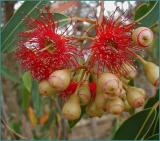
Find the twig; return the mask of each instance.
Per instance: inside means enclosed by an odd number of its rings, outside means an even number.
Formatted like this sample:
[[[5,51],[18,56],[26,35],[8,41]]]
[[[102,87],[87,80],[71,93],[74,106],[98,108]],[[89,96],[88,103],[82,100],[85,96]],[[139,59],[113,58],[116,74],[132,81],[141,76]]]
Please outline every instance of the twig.
[[[129,48],[128,51],[136,57],[142,64],[146,64],[146,61],[140,56],[131,50]]]
[[[81,41],[89,39],[87,40],[94,40],[95,38],[94,37],[84,36],[79,37],[73,36],[64,36],[67,37],[76,38],[76,39]]]
[[[21,139],[27,139],[27,137],[25,137],[20,134],[16,132],[11,128],[8,126],[6,122],[2,119],[1,118],[1,123],[12,133]]]
[[[64,22],[69,20],[72,21],[76,21],[87,22],[92,24],[96,24],[96,21],[88,18],[72,17],[69,18],[60,20],[59,20],[54,23]]]
[[[101,7],[99,17],[98,24],[101,24],[103,19],[104,11],[105,10],[104,5],[104,1],[101,1],[100,4]]]
[[[71,72],[76,71],[80,69],[87,69],[87,67],[83,65],[78,67],[70,70],[73,71]]]

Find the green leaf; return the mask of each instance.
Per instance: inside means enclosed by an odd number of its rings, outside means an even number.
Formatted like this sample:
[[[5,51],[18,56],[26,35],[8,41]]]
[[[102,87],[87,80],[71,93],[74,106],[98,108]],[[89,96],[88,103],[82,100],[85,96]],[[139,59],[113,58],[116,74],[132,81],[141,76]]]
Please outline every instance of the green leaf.
[[[2,52],[11,52],[15,50],[15,47],[18,35],[18,32],[23,31],[24,31],[26,26],[25,25],[24,21],[25,17],[31,17],[38,18],[39,14],[38,8],[39,9],[40,9],[48,3],[48,1],[27,1],[22,4],[22,5],[16,12],[12,17],[10,21],[7,24],[2,30]],[[56,20],[54,21],[61,20],[58,23],[58,25],[62,26],[67,24],[68,22],[68,16],[59,13],[55,13],[54,12],[53,17]]]
[[[9,79],[14,82],[19,83],[20,83],[20,79],[18,78],[19,77],[14,74],[7,68],[3,65],[2,65],[0,69],[0,71],[2,75],[3,76]]]
[[[36,17],[38,16],[38,12],[37,8],[40,9],[46,4],[49,3],[46,1],[25,1],[22,5],[11,18],[4,28],[2,30],[2,34],[1,32],[2,37],[1,40],[2,48],[2,52],[10,51],[14,50],[14,46],[16,43],[17,38],[16,37],[18,32],[23,30],[25,27],[24,21],[23,21],[27,16]]]
[[[55,20],[55,21],[59,21],[58,24],[58,25],[63,26],[69,23],[68,18],[69,17],[65,15],[60,13],[55,13],[54,12],[53,17]]]
[[[40,95],[38,91],[38,82],[35,80],[33,80],[32,83],[32,100],[33,106],[35,110],[36,114],[38,117],[41,116],[42,112],[42,101]]]
[[[155,96],[149,99],[147,102],[144,107],[145,109],[148,108],[152,107],[158,100],[159,102],[159,94],[160,90],[158,89]]]
[[[144,110],[140,112],[139,112],[132,116],[123,123],[117,131],[113,138],[115,140],[131,140],[135,139],[135,138],[140,139],[142,138],[144,134],[148,133],[148,131],[152,125],[156,116],[156,110],[154,109],[149,108]],[[144,124],[145,120],[146,122],[144,126],[143,125]],[[142,128],[143,130],[141,130],[141,133],[140,130]],[[147,118],[148,115],[148,120]],[[142,127],[142,126],[144,127],[143,128]],[[138,138],[137,137],[138,134]]]
[[[31,72],[25,72],[22,77],[23,82],[24,86],[28,91],[29,92],[31,92],[32,84],[32,77],[30,73]]]
[[[150,1],[145,3],[144,3],[137,8],[136,10],[134,19],[135,21],[140,23],[140,26],[144,26],[149,27],[156,23],[158,21],[159,13],[159,2],[157,1]]]
[[[144,16],[155,4],[154,0],[153,2],[145,2],[141,4],[135,9],[135,13],[134,20],[137,20]]]
[[[58,112],[57,108],[56,110],[52,110],[50,113],[48,121],[46,123],[42,128],[42,132],[46,131],[48,129],[52,126],[52,123],[55,123],[57,120],[57,116],[56,115]]]
[[[144,137],[146,139],[150,137],[152,135],[159,133],[159,108],[157,108],[157,112],[156,117],[152,126],[149,131]]]
[[[15,132],[20,133],[21,131],[21,129],[22,125],[20,121],[16,122],[15,121],[11,121],[10,125],[11,123],[10,127],[11,125],[11,127]]]
[[[146,139],[149,140],[159,140],[159,134],[155,134],[153,135]]]
[[[85,113],[86,111],[86,106],[82,106],[81,109],[81,114],[79,119],[72,121],[68,121],[70,129],[71,128],[73,128],[80,120]]]
[[[153,47],[152,49],[151,47],[151,54],[153,54],[153,57],[157,63],[158,65],[159,61],[159,54],[160,50],[159,45],[159,33],[158,36],[154,38]]]
[[[22,107],[24,110],[28,110],[27,109],[29,106],[30,100],[30,96],[31,96],[27,89],[22,85],[22,96],[21,94],[22,98],[22,101],[21,99],[22,103]]]

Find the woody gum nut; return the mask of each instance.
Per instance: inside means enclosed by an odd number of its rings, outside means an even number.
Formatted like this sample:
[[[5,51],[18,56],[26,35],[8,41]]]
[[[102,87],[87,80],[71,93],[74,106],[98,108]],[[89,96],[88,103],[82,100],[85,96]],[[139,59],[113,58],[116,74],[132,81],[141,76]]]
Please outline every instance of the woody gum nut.
[[[57,91],[61,91],[65,90],[68,86],[70,82],[70,72],[67,70],[59,70],[55,71],[50,75],[48,80],[51,86]]]
[[[143,27],[139,27],[133,31],[132,36],[133,41],[139,45],[139,46],[146,47],[152,44],[153,40],[153,33],[149,28]]]

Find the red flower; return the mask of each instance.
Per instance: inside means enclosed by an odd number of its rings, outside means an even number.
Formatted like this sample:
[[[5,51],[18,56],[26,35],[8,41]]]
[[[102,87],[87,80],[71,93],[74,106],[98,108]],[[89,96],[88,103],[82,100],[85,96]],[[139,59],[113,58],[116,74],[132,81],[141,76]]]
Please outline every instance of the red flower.
[[[73,67],[77,67],[78,65],[76,58],[78,58],[75,56],[81,56],[78,49],[75,46],[75,40],[61,36],[65,33],[59,35],[57,32],[58,28],[55,24],[55,22],[52,17],[52,15],[49,11],[49,9],[47,9],[47,14],[41,13],[40,15],[40,19],[36,19],[30,18],[27,23],[27,25],[29,29],[29,31],[25,31],[20,33],[19,36],[23,38],[19,41],[18,48],[16,54],[22,66],[25,70],[30,71],[34,78],[38,80],[47,79],[52,72],[59,69],[64,69]]]
[[[131,49],[136,48],[135,44],[132,41],[131,37],[131,33],[134,27],[135,27],[135,23],[126,24],[122,18],[122,15],[121,15],[116,19],[114,19],[114,15],[116,11],[110,16],[110,17],[106,19],[107,18],[103,17],[102,24],[97,26],[96,33],[96,38],[91,47],[91,58],[90,67],[92,68],[97,67],[97,73],[99,73],[103,72],[103,69],[105,69],[110,72],[112,73],[119,74],[123,74],[123,71],[125,71],[125,69],[121,69],[121,67],[122,63],[126,63],[133,64],[133,60],[132,62],[134,56],[130,53],[129,49]]]
[[[60,93],[60,97],[65,99],[66,98],[71,95],[74,94],[75,90],[76,91],[78,84],[78,82],[72,82],[74,81],[70,82],[70,83],[67,89],[64,91]],[[87,85],[89,86],[89,90],[90,90],[92,98],[95,99],[96,95],[96,83],[95,82],[91,82]]]
[[[65,98],[73,94],[74,94],[75,91],[78,85],[78,82],[70,82],[70,83],[66,90],[60,93],[61,98]]]
[[[93,99],[95,99],[96,95],[96,83],[94,82],[90,82],[89,84],[89,88]]]

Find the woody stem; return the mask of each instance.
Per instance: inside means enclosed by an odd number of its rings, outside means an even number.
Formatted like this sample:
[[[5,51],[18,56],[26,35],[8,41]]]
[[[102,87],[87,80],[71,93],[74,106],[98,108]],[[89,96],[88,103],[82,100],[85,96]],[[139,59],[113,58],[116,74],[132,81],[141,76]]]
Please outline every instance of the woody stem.
[[[60,20],[55,22],[55,23],[64,22],[69,20],[72,21],[76,21],[87,22],[92,24],[96,24],[96,20],[94,20],[87,18],[75,17],[71,17],[69,18]]]

